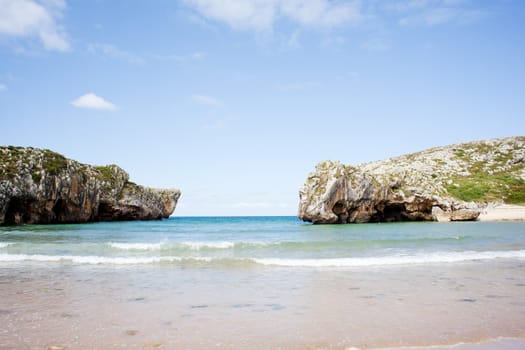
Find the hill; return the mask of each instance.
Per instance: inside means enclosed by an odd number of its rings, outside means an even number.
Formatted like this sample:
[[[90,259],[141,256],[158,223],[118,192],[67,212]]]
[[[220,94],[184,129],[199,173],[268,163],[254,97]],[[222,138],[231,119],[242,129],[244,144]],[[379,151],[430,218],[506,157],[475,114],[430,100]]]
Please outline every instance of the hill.
[[[299,218],[316,223],[338,223],[427,220],[427,221],[476,220],[481,212],[489,203],[501,203],[525,205],[525,136],[512,137],[463,143],[434,148],[385,160],[366,163],[355,166],[346,166],[339,162],[325,161],[318,164],[314,172],[310,173],[300,192]]]
[[[58,153],[48,150],[29,147],[0,146],[0,225],[32,224],[43,223],[68,223],[123,220],[148,220],[168,217],[174,210],[180,195],[180,190],[161,190],[144,187],[129,181],[129,175],[117,165],[101,166],[92,166],[69,159]]]

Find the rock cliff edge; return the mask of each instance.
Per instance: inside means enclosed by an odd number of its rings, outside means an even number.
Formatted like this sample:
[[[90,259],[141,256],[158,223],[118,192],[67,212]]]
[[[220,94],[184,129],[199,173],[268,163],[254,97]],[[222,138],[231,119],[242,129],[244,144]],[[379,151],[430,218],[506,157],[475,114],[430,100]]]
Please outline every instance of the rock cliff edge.
[[[310,173],[299,193],[300,200],[298,217],[303,220],[315,223],[351,223],[405,221],[453,221],[476,220],[483,209],[490,203],[525,204],[525,136],[504,138],[459,144],[431,149],[382,161],[371,162],[355,166],[346,166],[339,162],[326,161],[319,163],[314,171]]]
[[[179,189],[154,189],[141,186],[129,181],[129,175],[117,165],[101,166],[93,166],[77,162],[52,151],[28,147],[0,146],[0,225],[34,224],[41,223],[73,223],[103,221],[148,220],[166,218],[173,213],[180,195]]]

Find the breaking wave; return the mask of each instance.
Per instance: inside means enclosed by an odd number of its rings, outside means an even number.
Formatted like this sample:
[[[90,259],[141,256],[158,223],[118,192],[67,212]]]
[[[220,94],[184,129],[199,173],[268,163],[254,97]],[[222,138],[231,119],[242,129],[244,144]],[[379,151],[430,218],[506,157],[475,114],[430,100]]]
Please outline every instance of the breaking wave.
[[[123,256],[119,257],[101,256],[50,255],[14,254],[0,254],[0,262],[66,262],[78,264],[103,265],[133,265],[156,264],[208,264],[222,266],[250,266],[255,265],[285,267],[324,268],[391,266],[402,265],[420,265],[442,263],[456,263],[470,261],[479,261],[501,259],[525,259],[525,250],[518,250],[514,251],[490,251],[478,252],[474,251],[456,252],[441,252],[412,255],[400,255],[369,257],[349,258],[290,259],[282,258],[205,257],[154,256]]]

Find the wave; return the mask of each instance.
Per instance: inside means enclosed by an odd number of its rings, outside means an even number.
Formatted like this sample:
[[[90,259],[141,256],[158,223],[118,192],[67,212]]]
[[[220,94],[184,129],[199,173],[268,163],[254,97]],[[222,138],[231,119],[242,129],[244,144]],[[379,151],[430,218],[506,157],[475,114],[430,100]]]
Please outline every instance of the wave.
[[[235,242],[227,241],[218,241],[216,242],[184,242],[180,243],[181,246],[186,247],[192,250],[196,250],[209,249],[209,248],[214,249],[229,249],[234,247],[236,243]]]
[[[190,257],[168,256],[134,257],[83,256],[67,255],[0,254],[0,262],[68,262],[80,264],[103,265],[136,265],[170,263],[192,264],[191,263],[222,265],[257,265],[284,267],[326,268],[341,267],[362,267],[408,265],[420,265],[442,263],[456,263],[460,262],[502,259],[525,259],[525,249],[517,251],[493,251],[477,252],[473,251],[459,252],[447,252],[401,256],[364,257],[360,258],[338,258],[304,259],[262,258],[234,258]]]
[[[132,265],[153,264],[167,262],[193,261],[198,262],[211,262],[213,258],[201,257],[184,258],[180,257],[162,257],[158,256],[152,257],[115,257],[93,256],[56,255],[40,255],[18,254],[0,254],[0,262],[21,262],[25,261],[32,262],[69,262],[81,264],[85,264],[98,265],[102,264],[115,265]]]
[[[4,242],[0,242],[0,249],[9,247],[10,246],[14,244],[12,243]]]
[[[147,250],[145,251],[154,250],[160,250],[162,247],[163,243],[123,243],[111,242],[107,244],[112,248],[119,250]]]
[[[172,250],[191,250],[195,251],[206,250],[224,250],[241,247],[248,247],[267,246],[272,243],[260,242],[244,242],[222,241],[187,241],[185,242],[170,242],[148,243],[129,243],[111,242],[107,244],[112,248],[118,250],[131,250],[142,251],[165,250],[167,251]]]
[[[442,252],[426,254],[399,256],[368,257],[356,258],[338,258],[316,259],[291,259],[269,258],[253,259],[259,264],[270,266],[295,267],[360,267],[383,266],[408,265],[419,265],[441,263],[453,263],[482,260],[525,258],[525,250],[517,251],[495,251],[477,252],[473,251],[461,252]]]
[[[160,251],[176,253],[187,251],[209,251],[232,250],[240,251],[245,250],[249,251],[258,250],[273,249],[296,251],[318,251],[321,249],[355,249],[359,250],[371,248],[377,249],[384,248],[390,248],[409,245],[418,246],[434,243],[438,244],[452,242],[455,244],[459,240],[464,240],[469,238],[462,236],[452,236],[454,237],[403,239],[369,239],[365,240],[335,241],[328,240],[324,241],[271,241],[267,242],[259,241],[190,241],[176,242],[172,241],[154,242],[111,242],[107,243],[112,249],[128,251]]]

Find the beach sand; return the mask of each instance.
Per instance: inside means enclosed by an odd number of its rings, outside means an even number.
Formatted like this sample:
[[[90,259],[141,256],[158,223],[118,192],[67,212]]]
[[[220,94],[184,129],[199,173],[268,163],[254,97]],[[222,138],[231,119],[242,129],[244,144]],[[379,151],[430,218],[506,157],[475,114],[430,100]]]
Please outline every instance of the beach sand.
[[[375,349],[368,349],[371,350],[521,350],[525,349],[525,339],[515,338],[500,338],[474,343],[462,343],[454,344],[446,346],[442,346],[410,347],[387,348]],[[344,349],[347,350],[363,350],[356,348],[350,349]]]
[[[480,221],[525,221],[525,206],[502,204],[497,205],[489,204],[481,213],[478,219]]]
[[[374,349],[378,348],[411,349],[416,346],[433,349],[440,349],[483,350],[522,348],[525,331],[525,278],[523,261],[483,262],[479,261],[452,265],[400,266],[387,268],[345,269],[245,268],[219,269],[175,269],[168,266],[118,267],[63,265],[35,266],[19,264],[0,268],[0,285],[2,293],[0,300],[0,349],[9,349],[191,349]]]

